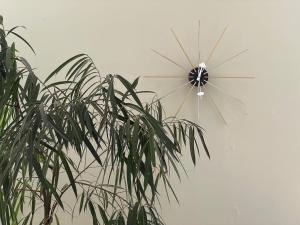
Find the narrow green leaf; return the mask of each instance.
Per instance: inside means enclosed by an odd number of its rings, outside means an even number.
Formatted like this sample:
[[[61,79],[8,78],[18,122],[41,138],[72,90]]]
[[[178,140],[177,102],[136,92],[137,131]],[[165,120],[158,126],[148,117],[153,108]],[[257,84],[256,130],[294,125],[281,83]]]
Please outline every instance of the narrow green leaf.
[[[210,154],[205,141],[204,139],[202,130],[199,128],[197,128],[198,133],[203,146],[207,156],[208,156],[209,160],[210,158]]]
[[[138,105],[142,108],[143,108],[143,106],[141,102],[133,88],[137,85],[138,81],[137,79],[133,85],[128,81],[121,76],[120,75],[116,75],[116,76],[122,83],[132,96]]]
[[[92,144],[86,136],[83,137],[84,142],[93,156],[101,166],[103,165],[99,156],[96,150]]]
[[[127,221],[127,225],[138,225],[137,217],[137,213],[139,205],[139,203],[137,202],[132,209],[129,210]]]
[[[33,157],[33,165],[35,169],[36,173],[39,178],[41,182],[45,187],[50,189],[52,194],[53,194],[56,200],[61,207],[63,210],[63,207],[64,209],[63,204],[60,198],[60,197],[48,181],[44,175],[40,166],[37,160]]]
[[[29,221],[31,215],[29,215],[31,214],[27,215],[24,219],[22,223],[22,225],[27,225]]]
[[[60,225],[59,219],[57,215],[55,214],[56,225]]]
[[[62,152],[58,152],[62,161],[63,165],[65,169],[71,185],[75,195],[77,198],[77,190],[74,178],[70,168],[69,165],[68,161],[67,161],[65,156]]]
[[[93,223],[93,225],[98,225],[98,222],[94,206],[90,200],[88,203],[91,215],[92,215]]]
[[[103,208],[99,205],[98,204],[98,208],[101,216],[104,223],[104,225],[108,225],[109,220],[108,219],[106,213]]]
[[[194,166],[196,163],[195,155],[194,142],[195,142],[194,135],[194,128],[192,127],[190,127],[189,132],[189,136],[190,152],[191,156]]]
[[[79,208],[79,213],[81,213],[83,206],[85,196],[84,191],[81,196]]]
[[[77,55],[76,55],[67,60],[63,63],[57,68],[46,78],[45,83],[49,80],[56,74],[59,72],[67,65],[71,62],[80,57],[85,56],[85,54],[79,54]]]
[[[35,52],[33,48],[27,40],[20,35],[12,31],[10,33],[14,34],[16,36],[22,40],[32,51],[35,55]]]
[[[27,29],[25,28],[27,27],[22,26],[16,26],[14,27],[9,30],[8,31],[6,35],[7,36],[13,31],[19,28]]]

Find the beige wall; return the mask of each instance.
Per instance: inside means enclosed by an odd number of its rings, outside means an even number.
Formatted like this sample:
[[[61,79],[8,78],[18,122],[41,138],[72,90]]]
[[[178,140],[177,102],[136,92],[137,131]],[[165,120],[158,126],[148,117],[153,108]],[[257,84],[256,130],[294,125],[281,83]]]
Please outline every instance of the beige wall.
[[[213,158],[209,162],[204,156],[195,169],[187,163],[189,178],[183,178],[182,183],[176,187],[181,203],[180,207],[173,201],[170,206],[167,201],[163,201],[163,214],[168,224],[177,225],[187,224],[192,225],[300,225],[300,140],[299,136],[300,124],[299,116],[300,112],[300,31],[300,2],[296,0],[189,0],[182,1],[166,0],[157,1],[109,0],[54,0],[50,1],[26,0],[0,0],[1,13],[5,16],[6,26],[23,25],[29,27],[24,34],[36,49],[38,55],[26,54],[43,77],[66,58],[80,52],[85,52],[95,59],[97,65],[103,73],[119,73],[131,79],[138,75],[171,73],[180,74],[180,70],[152,53],[149,49],[154,48],[162,51],[188,67],[188,65],[170,33],[169,28],[173,27],[181,38],[192,59],[196,61],[197,51],[197,22],[200,18],[202,23],[201,46],[203,55],[207,55],[208,51],[224,27],[228,25],[228,30],[212,62],[217,63],[221,60],[245,48],[249,49],[248,53],[218,70],[220,74],[256,75],[256,80],[235,80],[217,81],[217,84],[233,95],[238,97],[246,103],[248,115],[243,117],[239,112],[237,104],[231,99],[217,92],[214,95],[226,117],[229,125],[225,127],[205,100],[201,106],[201,123],[206,129],[208,144]],[[161,94],[175,86],[180,84],[180,80],[167,83],[155,81],[143,82],[142,86],[148,89],[158,90]],[[188,88],[179,92],[165,101],[170,113],[179,103],[178,98],[182,99]],[[185,106],[181,115],[196,120],[195,103],[195,96]],[[76,219],[74,224],[82,224],[85,218]]]

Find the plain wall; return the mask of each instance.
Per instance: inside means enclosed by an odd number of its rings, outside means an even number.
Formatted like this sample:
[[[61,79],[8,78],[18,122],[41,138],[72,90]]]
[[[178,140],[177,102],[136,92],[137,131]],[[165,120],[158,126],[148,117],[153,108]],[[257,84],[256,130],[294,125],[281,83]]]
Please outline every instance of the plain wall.
[[[206,56],[225,26],[229,27],[211,62],[212,66],[243,49],[250,49],[247,53],[219,68],[216,73],[226,75],[255,75],[256,79],[250,80],[227,79],[214,81],[226,92],[241,99],[247,107],[247,116],[241,113],[241,106],[234,99],[211,88],[212,95],[226,118],[228,125],[224,125],[205,97],[201,104],[200,123],[206,130],[206,137],[212,158],[208,161],[203,152],[196,168],[191,165],[188,153],[186,155],[188,178],[183,176],[181,184],[175,181],[180,206],[173,199],[170,204],[163,196],[163,215],[167,223],[173,225],[293,225],[300,224],[300,142],[299,134],[300,126],[300,87],[300,1],[296,0],[159,0],[146,1],[136,0],[54,0],[50,1],[26,0],[0,0],[0,13],[4,16],[6,28],[22,24],[28,28],[23,34],[35,48],[37,54],[33,55],[27,50],[22,51],[43,78],[67,58],[83,51],[92,57],[103,74],[118,73],[129,79],[144,75],[169,74],[184,75],[180,69],[151,52],[150,48],[155,48],[188,67],[188,63],[170,32],[171,26],[175,30],[193,61],[197,60],[197,34],[198,20],[201,19],[201,55]],[[172,88],[182,84],[183,80],[141,80],[141,88],[157,91],[162,95]],[[168,114],[174,113],[190,87],[181,89],[165,101]],[[180,116],[197,121],[195,91],[183,107]],[[74,220],[74,224],[81,224],[85,221],[90,221],[88,214]],[[21,44],[21,50],[26,48]],[[65,224],[70,224],[67,218]]]

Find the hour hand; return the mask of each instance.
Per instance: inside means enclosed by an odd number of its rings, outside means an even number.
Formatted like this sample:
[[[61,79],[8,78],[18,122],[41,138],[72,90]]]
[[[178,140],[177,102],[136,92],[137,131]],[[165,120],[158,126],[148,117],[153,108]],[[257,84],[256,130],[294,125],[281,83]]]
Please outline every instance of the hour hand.
[[[206,67],[206,64],[203,62],[199,64],[198,74],[197,79],[197,81],[200,81],[201,76],[203,69],[207,68]]]

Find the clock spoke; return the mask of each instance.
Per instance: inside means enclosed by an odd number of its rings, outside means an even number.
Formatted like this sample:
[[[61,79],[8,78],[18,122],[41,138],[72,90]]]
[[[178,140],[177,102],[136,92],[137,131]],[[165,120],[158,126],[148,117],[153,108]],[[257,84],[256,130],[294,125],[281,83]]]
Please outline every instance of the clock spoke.
[[[184,72],[188,73],[188,69],[187,71],[186,68],[170,58],[157,51],[158,50],[151,49],[152,51],[160,56],[165,59],[177,66],[181,68],[181,70],[182,68]]]
[[[181,75],[182,76],[178,75],[145,75],[141,77],[146,78],[162,79],[186,79],[186,77]]]
[[[211,59],[216,49],[223,38],[224,35],[227,29],[227,27],[225,27],[223,31],[219,37],[216,43],[210,52],[210,53],[206,61],[207,64]]]
[[[178,86],[175,88],[171,90],[161,97],[159,98],[155,101],[154,102],[154,103],[162,99],[167,97],[180,89],[188,85],[189,84],[191,83],[189,82],[187,82],[183,84]]]
[[[217,105],[216,103],[210,94],[208,90],[209,89],[206,89],[206,93],[210,102],[211,102],[211,104],[213,107],[213,109],[221,120],[223,121],[226,126],[227,124],[227,122],[220,109]]]
[[[195,67],[192,62],[190,58],[184,48],[183,45],[180,41],[178,37],[173,29],[171,29],[171,31],[178,44],[180,47],[180,48],[185,56],[187,60],[190,64],[192,67],[193,68]]]
[[[201,24],[200,20],[198,20],[198,35],[197,40],[198,44],[197,42],[198,46],[198,64],[200,64],[201,57],[200,44],[200,38]]]
[[[197,113],[198,123],[200,123],[200,98],[202,98],[202,95],[197,95]],[[199,83],[198,81],[198,93],[202,92],[201,91],[200,81]]]
[[[210,78],[217,79],[253,79],[256,77],[254,76],[236,76],[220,75],[213,75],[215,76],[210,75]]]
[[[191,93],[195,86],[192,85],[188,92],[186,94],[182,102],[176,112],[174,116],[174,117],[178,117],[177,116],[186,102]]]
[[[210,71],[214,70],[219,67],[234,59],[238,57],[244,53],[248,51],[248,49],[244,49],[246,50],[241,51],[234,55],[226,59],[222,62],[214,66],[210,69]]]
[[[237,100],[238,101],[242,104],[244,105],[245,103],[241,100],[238,98],[233,96],[228,93],[223,89],[216,85],[208,81],[207,80],[207,84],[212,87],[226,95]]]
[[[210,75],[212,71],[233,60],[248,51],[248,49],[243,50],[229,57],[219,61],[214,65],[211,66],[207,69],[206,65],[215,59],[217,49],[220,49],[221,43],[224,39],[227,28],[226,26],[215,39],[208,52],[207,60],[202,62],[203,58],[203,53],[201,50],[201,41],[200,41],[202,33],[201,21],[198,19],[197,36],[197,44],[196,48],[198,51],[196,54],[197,65],[194,66],[190,56],[186,50],[188,50],[184,46],[182,41],[172,27],[170,30],[185,58],[188,63],[187,65],[180,61],[178,62],[156,50],[152,49],[151,50],[158,55],[173,64],[182,69],[186,74],[180,75],[182,73],[176,73],[170,74],[164,73],[143,75],[142,78],[159,79],[168,79],[168,82],[183,79],[188,79],[188,81],[177,87],[173,88],[161,97],[155,97],[153,103],[163,99],[174,93],[180,89],[185,89],[186,86],[191,85],[191,87],[186,89],[186,91],[182,97],[181,101],[178,102],[179,106],[175,110],[174,118],[177,117],[187,103],[194,89],[197,99],[195,103],[193,99],[194,104],[193,108],[197,107],[197,120],[200,124],[201,114],[200,109],[202,106],[202,100],[204,93],[212,107],[212,109],[222,122],[227,126],[227,122],[225,118],[226,114],[221,111],[223,102],[225,100],[235,109],[244,114],[247,110],[243,101],[231,95],[225,90],[215,84],[214,80],[223,79],[254,79],[255,76],[248,74],[237,74],[225,73]],[[193,67],[189,70],[189,63]]]
[[[231,95],[224,90],[218,86],[210,82],[207,82],[208,85],[214,88],[220,92],[224,95],[228,97],[232,100],[234,100],[234,102],[232,102],[235,106],[239,106],[238,109],[239,112],[245,115],[247,115],[247,113],[246,104],[240,99],[236,97]],[[228,98],[227,102],[229,100]]]

